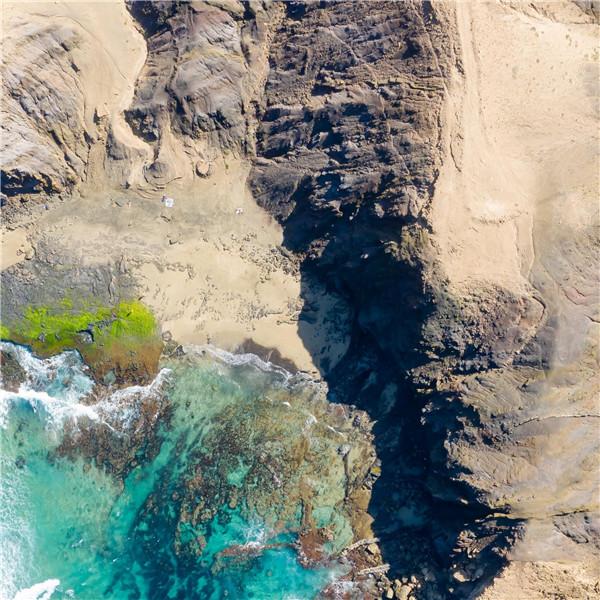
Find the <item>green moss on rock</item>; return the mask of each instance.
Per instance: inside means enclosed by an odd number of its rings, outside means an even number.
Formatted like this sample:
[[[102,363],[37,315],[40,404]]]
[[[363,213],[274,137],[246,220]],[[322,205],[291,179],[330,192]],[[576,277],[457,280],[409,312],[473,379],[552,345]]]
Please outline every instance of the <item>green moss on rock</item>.
[[[53,305],[26,306],[21,317],[0,325],[0,334],[2,338],[30,346],[37,355],[48,356],[69,349],[77,349],[97,375],[102,377],[112,370],[117,379],[135,380],[146,379],[156,371],[162,346],[156,321],[150,310],[138,301],[122,301],[114,306],[99,306],[89,302],[76,307],[68,297]]]

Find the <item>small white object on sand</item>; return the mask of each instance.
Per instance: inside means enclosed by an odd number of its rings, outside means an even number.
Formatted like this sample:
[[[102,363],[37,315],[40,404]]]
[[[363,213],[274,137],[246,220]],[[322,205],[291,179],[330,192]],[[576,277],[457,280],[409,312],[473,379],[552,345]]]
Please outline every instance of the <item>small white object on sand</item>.
[[[236,208],[235,213],[237,215],[243,214],[243,208]]]
[[[162,201],[166,208],[171,208],[173,207],[175,202],[174,199],[163,194]]]

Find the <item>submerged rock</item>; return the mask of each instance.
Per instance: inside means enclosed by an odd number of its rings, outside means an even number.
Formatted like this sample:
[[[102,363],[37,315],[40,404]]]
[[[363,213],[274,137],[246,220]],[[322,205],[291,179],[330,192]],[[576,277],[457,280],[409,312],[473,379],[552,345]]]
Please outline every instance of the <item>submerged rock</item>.
[[[10,348],[5,349],[3,348],[0,352],[0,386],[1,388],[9,391],[16,392],[20,386],[26,379],[26,373],[19,363],[16,357]]]
[[[24,471],[32,467],[32,485],[40,485],[35,477],[62,478],[67,473],[78,482],[75,490],[56,491],[55,505],[44,505],[58,527],[53,545],[46,545],[40,537],[40,549],[58,547],[83,565],[96,560],[95,545],[98,532],[105,536],[103,557],[93,568],[103,582],[118,578],[118,594],[139,593],[136,582],[124,576],[123,570],[137,564],[147,583],[166,597],[175,585],[207,597],[228,593],[243,598],[253,589],[263,589],[261,598],[276,598],[285,584],[300,597],[312,597],[334,580],[346,586],[347,598],[375,597],[374,580],[366,575],[365,564],[376,571],[382,567],[372,562],[379,553],[361,561],[362,544],[355,544],[352,554],[343,552],[370,528],[365,504],[355,502],[356,492],[363,489],[376,459],[369,419],[360,411],[327,401],[324,386],[261,361],[251,355],[237,356],[183,348],[179,355],[165,359],[160,373],[151,384],[114,390],[97,385],[93,391],[77,353],[66,353],[44,361],[31,357],[24,348],[16,358],[30,361],[27,375],[31,390],[22,398],[15,394],[9,400],[5,434],[16,442],[11,485],[21,484]],[[104,508],[93,515],[93,532],[78,512],[61,510],[63,494],[75,494],[75,506],[88,501],[76,496],[94,481],[103,481],[99,502]],[[76,590],[87,581],[86,571],[66,563],[53,574]],[[75,546],[60,531],[81,530],[82,546]],[[24,403],[43,403],[43,409],[23,412],[20,426],[18,415]],[[53,435],[43,427],[46,414],[53,414]],[[39,502],[24,488],[22,502]],[[64,396],[59,413],[54,406]],[[35,535],[45,536],[43,526]],[[126,555],[127,567],[119,559]]]
[[[3,390],[7,390],[11,392],[16,392],[21,384],[26,380],[27,375],[19,363],[16,357],[10,348],[5,349],[3,348],[0,352],[0,386]]]

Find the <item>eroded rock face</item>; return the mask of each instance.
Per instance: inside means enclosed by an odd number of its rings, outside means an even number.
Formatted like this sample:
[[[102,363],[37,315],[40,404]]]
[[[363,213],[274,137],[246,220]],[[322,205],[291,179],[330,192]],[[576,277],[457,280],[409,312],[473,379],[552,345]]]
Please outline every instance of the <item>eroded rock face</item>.
[[[287,15],[275,33],[270,56],[270,67],[258,133],[258,155],[250,183],[258,202],[285,222],[286,244],[307,256],[306,269],[314,266],[332,285],[351,294],[361,328],[380,338],[380,344],[404,363],[415,362],[413,339],[419,335],[420,321],[432,308],[424,290],[422,259],[431,249],[423,214],[441,161],[439,132],[445,76],[456,61],[446,14],[419,3],[404,3],[401,10],[394,3],[321,5],[309,3],[288,6]],[[389,331],[403,331],[391,338]]]
[[[148,59],[139,79],[134,100],[125,114],[135,133],[154,146],[154,162],[146,169],[146,181],[163,183],[176,176],[172,163],[172,135],[182,139],[190,152],[196,152],[204,160],[202,141],[219,150],[246,150],[253,137],[250,133],[253,100],[263,77],[261,55],[264,51],[268,17],[265,9],[258,3],[243,4],[236,0],[222,3],[198,2],[183,3],[163,2],[129,2],[129,9],[143,30],[148,46]]]
[[[131,18],[123,5],[117,2],[103,7],[103,17],[111,23],[110,27],[97,27],[98,17],[95,6],[83,4],[73,5],[66,15],[61,6],[50,3],[24,5],[10,2],[4,6],[5,35],[3,39],[2,174],[2,191],[7,196],[15,196],[19,199],[45,200],[58,194],[74,193],[98,173],[101,179],[94,184],[105,187],[107,179],[116,179],[119,184],[134,180],[130,171],[138,171],[146,158],[147,150],[142,141],[134,137],[123,119],[122,111],[130,102],[137,73],[144,60],[144,41],[133,27]],[[102,156],[108,137],[110,144],[128,158],[128,167],[123,174],[109,163],[118,159],[112,156],[106,162]]]
[[[597,350],[596,211],[587,188],[598,187],[589,157],[595,156],[592,97],[595,83],[589,73],[591,29],[598,12],[590,2],[471,6],[420,2],[263,3],[215,2],[128,2],[129,11],[147,42],[148,55],[124,114],[140,146],[109,121],[106,133],[107,173],[129,183],[135,162],[141,187],[160,188],[176,177],[211,178],[211,157],[234,151],[253,163],[248,183],[256,201],[283,224],[285,246],[300,257],[304,307],[297,326],[315,357],[321,351],[302,328],[318,299],[311,282],[319,280],[349,301],[355,321],[348,352],[333,370],[325,369],[332,400],[350,401],[371,412],[382,467],[370,508],[391,575],[420,573],[423,597],[478,593],[487,576],[496,572],[499,556],[531,561],[586,557],[599,539],[592,514],[597,510],[598,462]],[[19,44],[43,42],[45,50],[33,65],[7,66],[9,148],[5,193],[59,192],[85,176],[87,146],[80,93],[63,102],[54,90],[38,98],[33,90],[43,68],[65,84],[78,72],[70,57],[80,38],[75,31],[30,28],[19,33]],[[496,53],[509,37],[528,49],[525,57],[508,55],[504,66]],[[570,53],[571,70],[558,71],[562,54]]]
[[[289,229],[301,219],[308,220],[296,241],[299,248],[324,234],[330,228],[353,220],[356,228],[366,220],[382,230],[380,219],[397,224],[418,219],[435,175],[439,132],[437,126],[442,97],[444,71],[454,58],[445,29],[437,20],[437,15],[427,6],[409,2],[400,10],[392,3],[377,3],[371,11],[366,4],[337,4],[297,3],[288,7],[286,16],[276,30],[270,50],[270,70],[265,92],[258,135],[258,161],[252,181],[259,202],[285,219]],[[430,35],[442,50],[441,60],[437,60]],[[311,223],[319,226],[316,231],[306,226]]]
[[[75,28],[51,24],[23,22],[19,26],[8,31],[5,40],[5,62],[3,68],[2,169],[2,189],[5,194],[12,195],[44,192],[49,193],[60,193],[84,177],[89,146],[84,121],[84,95],[78,83],[78,67],[71,51],[79,46],[82,40]]]

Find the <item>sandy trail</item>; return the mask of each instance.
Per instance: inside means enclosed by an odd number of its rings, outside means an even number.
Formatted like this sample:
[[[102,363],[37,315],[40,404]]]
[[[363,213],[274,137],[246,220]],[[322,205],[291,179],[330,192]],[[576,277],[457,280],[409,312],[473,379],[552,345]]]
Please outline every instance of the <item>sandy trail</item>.
[[[580,23],[574,26],[572,20],[580,17],[579,9],[566,3],[550,3],[549,12],[538,11],[532,6],[485,2],[457,2],[456,7],[465,76],[457,80],[449,98],[446,127],[448,158],[438,181],[432,208],[432,217],[445,268],[451,281],[460,288],[478,280],[496,283],[516,290],[526,288],[536,253],[544,253],[553,242],[552,214],[560,214],[561,227],[580,231],[590,226],[596,217],[598,172],[595,157],[598,145],[597,128],[597,87],[598,31],[596,25]],[[565,201],[573,208],[564,212]]]

